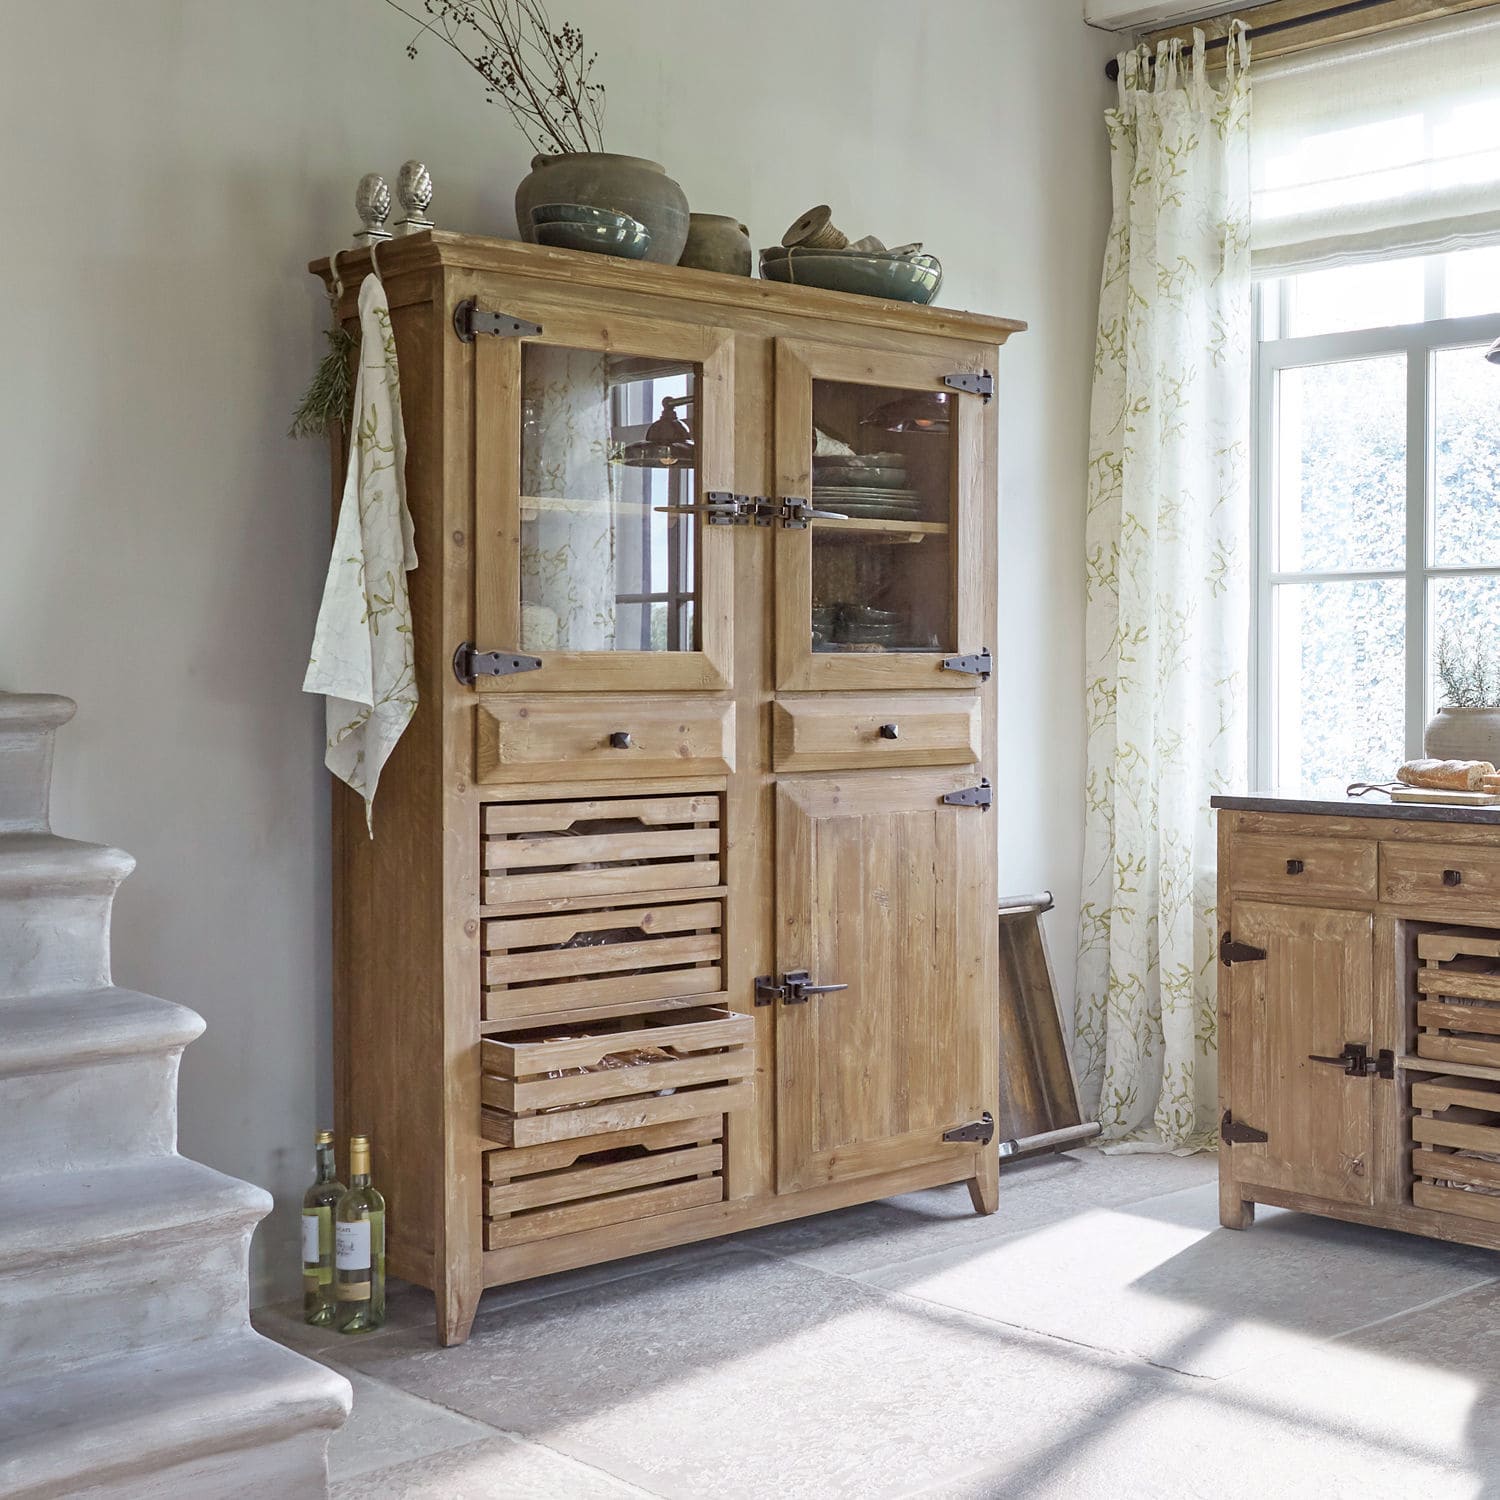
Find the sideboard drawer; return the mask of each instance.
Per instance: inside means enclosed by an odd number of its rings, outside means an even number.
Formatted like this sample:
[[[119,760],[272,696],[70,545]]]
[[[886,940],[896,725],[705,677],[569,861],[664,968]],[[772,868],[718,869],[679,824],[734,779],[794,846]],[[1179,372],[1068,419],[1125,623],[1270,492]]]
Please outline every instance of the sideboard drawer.
[[[1374,901],[1377,887],[1377,844],[1370,840],[1318,837],[1289,834],[1244,834],[1234,837],[1231,852],[1231,881],[1234,891],[1324,901],[1335,900]]]
[[[1500,922],[1500,851],[1455,845],[1384,842],[1380,847],[1380,893],[1386,903],[1441,911],[1443,915],[1478,915],[1491,922]]]
[[[725,774],[734,768],[734,703],[638,696],[594,695],[579,698],[515,699],[496,696],[477,705],[477,782],[487,786],[543,780],[596,781],[645,777]]]
[[[896,695],[886,694],[779,700],[774,704],[773,765],[777,772],[872,768],[880,766],[929,766],[974,764],[981,757],[980,701],[977,695],[965,699],[940,695]]]

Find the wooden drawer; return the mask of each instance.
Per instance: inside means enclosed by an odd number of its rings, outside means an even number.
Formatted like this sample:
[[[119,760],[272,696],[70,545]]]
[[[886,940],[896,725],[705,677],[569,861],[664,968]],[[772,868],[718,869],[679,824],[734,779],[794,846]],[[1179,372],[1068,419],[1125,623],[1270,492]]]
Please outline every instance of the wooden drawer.
[[[720,995],[723,989],[722,947],[723,903],[718,900],[633,905],[589,912],[490,919],[482,923],[483,1015],[489,1021],[536,1015],[565,1020],[575,1013],[617,1014],[648,1001]]]
[[[1489,1160],[1500,1155],[1500,1080],[1441,1076],[1412,1082],[1412,1106],[1417,1112],[1410,1121],[1412,1142],[1413,1202],[1417,1207],[1465,1217],[1500,1222],[1500,1160]]]
[[[978,697],[885,694],[881,695],[840,695],[836,698],[780,699],[773,706],[773,754],[775,771],[811,771],[891,766],[961,765],[976,763],[981,754],[980,701]]]
[[[546,910],[586,903],[597,906],[602,898],[643,896],[660,891],[700,890],[721,884],[721,795],[711,794],[488,804],[482,810],[481,854],[484,904]]]
[[[485,1164],[485,1248],[489,1250],[723,1201],[724,1115],[709,1115],[553,1143],[488,1152]]]
[[[1417,940],[1418,968],[1415,975],[1417,994],[1417,1056],[1431,1060],[1500,1067],[1500,934],[1456,929],[1421,932]]]
[[[1385,842],[1380,845],[1380,898],[1388,903],[1477,916],[1500,925],[1500,851],[1453,845]]]
[[[483,1137],[499,1146],[529,1146],[725,1113],[749,1105],[754,1064],[754,1018],[713,1006],[572,1027],[561,1032],[541,1030],[481,1042]],[[642,1051],[667,1055],[620,1065],[613,1060]]]
[[[1374,901],[1376,895],[1378,859],[1375,841],[1275,833],[1237,835],[1231,846],[1231,883],[1235,892],[1271,895],[1286,899]]]
[[[487,785],[544,780],[614,780],[656,776],[717,775],[733,770],[735,707],[731,702],[653,697],[642,694],[535,699],[488,698],[477,706],[477,783]]]

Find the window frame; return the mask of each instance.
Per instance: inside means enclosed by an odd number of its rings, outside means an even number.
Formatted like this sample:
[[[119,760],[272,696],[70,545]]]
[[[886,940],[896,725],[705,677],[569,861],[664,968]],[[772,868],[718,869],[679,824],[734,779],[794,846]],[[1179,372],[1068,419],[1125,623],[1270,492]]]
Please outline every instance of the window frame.
[[[1500,313],[1458,318],[1443,317],[1447,258],[1436,254],[1425,262],[1425,319],[1419,322],[1344,332],[1293,337],[1288,332],[1292,312],[1291,271],[1257,283],[1254,289],[1253,391],[1251,721],[1250,769],[1253,786],[1280,791],[1276,784],[1277,705],[1274,679],[1276,590],[1280,585],[1386,579],[1405,583],[1405,753],[1409,759],[1421,756],[1423,730],[1431,712],[1431,584],[1453,577],[1500,577],[1500,565],[1441,565],[1434,562],[1435,442],[1433,379],[1436,357],[1442,351],[1492,343],[1500,337]],[[1277,382],[1281,371],[1382,356],[1406,356],[1406,539],[1404,565],[1391,568],[1277,571],[1273,566],[1278,447]],[[1495,369],[1497,418],[1500,422],[1500,370]]]

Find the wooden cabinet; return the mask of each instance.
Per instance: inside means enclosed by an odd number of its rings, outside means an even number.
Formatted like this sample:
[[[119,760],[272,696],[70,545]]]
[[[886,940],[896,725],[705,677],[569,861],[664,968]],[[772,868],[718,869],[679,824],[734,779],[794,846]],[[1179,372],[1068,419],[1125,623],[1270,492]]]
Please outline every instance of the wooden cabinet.
[[[995,909],[995,691],[987,632],[995,610],[996,425],[991,376],[1016,322],[435,232],[389,243],[379,251],[401,368],[409,495],[421,565],[411,576],[420,708],[383,773],[370,840],[358,798],[335,788],[335,1074],[339,1129],[369,1131],[389,1207],[389,1269],[436,1291],[441,1339],[461,1342],[485,1287],[942,1183],[968,1182],[977,1209],[994,1211],[998,1173]],[[347,322],[369,257],[340,257]]]
[[[1500,862],[1500,818],[1490,810],[1303,806],[1270,799],[1220,798],[1220,1168],[1221,1218],[1229,1227],[1247,1227],[1257,1201],[1500,1249],[1500,1179],[1489,1159],[1500,1139],[1500,904],[1491,891],[1488,872]]]

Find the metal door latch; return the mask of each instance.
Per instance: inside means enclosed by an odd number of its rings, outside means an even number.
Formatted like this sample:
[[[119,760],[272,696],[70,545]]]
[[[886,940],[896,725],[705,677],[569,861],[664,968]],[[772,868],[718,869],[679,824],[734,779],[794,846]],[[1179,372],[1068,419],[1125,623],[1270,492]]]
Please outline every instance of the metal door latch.
[[[963,393],[980,395],[986,404],[992,399],[994,387],[992,374],[987,370],[978,373],[964,372],[943,376],[943,383],[946,387]]]
[[[970,1122],[945,1132],[942,1137],[944,1142],[988,1145],[994,1139],[995,1125],[993,1116],[990,1111],[985,1111],[979,1120]]]
[[[941,799],[943,804],[952,806],[975,807],[988,811],[993,803],[993,790],[989,780],[985,777],[977,787],[966,788],[945,794]]]
[[[1266,1143],[1270,1140],[1267,1132],[1233,1119],[1231,1112],[1226,1110],[1221,1120],[1220,1131],[1221,1140],[1227,1144],[1257,1144]]]
[[[1382,1049],[1371,1059],[1366,1044],[1346,1043],[1339,1055],[1333,1056],[1309,1054],[1308,1060],[1327,1065],[1338,1066],[1346,1075],[1358,1077],[1377,1076],[1384,1079],[1393,1079],[1395,1075],[1395,1053],[1389,1049]]]
[[[755,1006],[768,1006],[779,1000],[786,1005],[804,1004],[813,996],[848,990],[847,983],[813,984],[809,972],[805,970],[786,971],[778,984],[774,975],[758,976],[754,982]]]
[[[1226,930],[1221,939],[1219,953],[1221,964],[1227,968],[1239,963],[1256,962],[1265,960],[1267,956],[1266,950],[1233,940],[1231,933]]]
[[[782,527],[786,529],[806,529],[809,521],[825,519],[830,520],[842,520],[848,518],[841,513],[816,509],[806,499],[798,497],[784,498],[776,508]]]
[[[957,655],[944,658],[940,664],[943,670],[976,675],[983,681],[988,681],[993,671],[993,661],[989,649],[985,648],[979,654]]]
[[[452,660],[453,671],[458,681],[466,686],[473,686],[477,676],[502,676],[538,670],[544,665],[540,658],[514,652],[478,652],[470,641],[458,645]]]
[[[506,313],[479,309],[476,299],[468,298],[456,304],[453,315],[453,327],[458,338],[465,343],[472,343],[477,334],[487,334],[505,337],[534,337],[543,333],[542,326]]]

